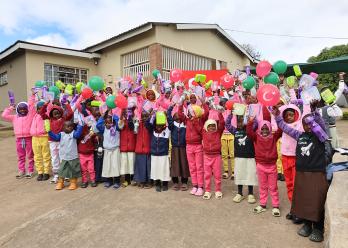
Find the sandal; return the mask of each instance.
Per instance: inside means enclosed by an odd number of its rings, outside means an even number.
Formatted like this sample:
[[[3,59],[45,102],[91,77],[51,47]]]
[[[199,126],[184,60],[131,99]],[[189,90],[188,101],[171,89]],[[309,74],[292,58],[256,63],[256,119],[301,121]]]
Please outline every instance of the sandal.
[[[187,191],[188,189],[188,185],[186,184],[182,184],[181,189],[181,191]]]
[[[208,200],[211,198],[211,193],[206,191],[203,196],[203,199]]]
[[[324,240],[323,233],[323,232],[317,229],[313,229],[312,233],[309,236],[309,240],[313,241],[314,242],[322,242]]]
[[[223,179],[228,179],[229,177],[229,176],[228,172],[224,172],[222,176]]]
[[[256,207],[253,209],[253,211],[255,214],[259,214],[266,211],[266,208],[265,208],[260,205]]]
[[[237,195],[233,198],[233,202],[238,203],[239,203],[245,198],[241,195],[239,194],[235,194]]]
[[[279,208],[273,208],[272,211],[272,215],[275,217],[280,217],[280,212]]]
[[[218,199],[222,199],[223,195],[221,191],[217,191],[216,193],[215,191],[215,198]]]

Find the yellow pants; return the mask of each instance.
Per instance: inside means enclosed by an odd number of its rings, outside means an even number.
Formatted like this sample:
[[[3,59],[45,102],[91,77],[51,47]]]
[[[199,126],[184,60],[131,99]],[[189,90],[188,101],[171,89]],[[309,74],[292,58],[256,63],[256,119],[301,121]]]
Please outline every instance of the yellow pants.
[[[234,171],[234,135],[230,134],[226,134],[224,133],[221,138],[221,150],[223,165],[224,172],[228,172],[229,171],[228,164],[229,159],[231,159],[231,163],[232,175]]]
[[[39,174],[49,174],[49,171],[51,167],[51,158],[49,145],[48,140],[48,136],[40,136],[36,137],[32,137],[32,147],[33,149],[35,166],[38,173]]]
[[[281,153],[281,139],[279,139],[277,143],[277,151],[278,155],[277,164],[277,172],[283,174],[282,158]]]

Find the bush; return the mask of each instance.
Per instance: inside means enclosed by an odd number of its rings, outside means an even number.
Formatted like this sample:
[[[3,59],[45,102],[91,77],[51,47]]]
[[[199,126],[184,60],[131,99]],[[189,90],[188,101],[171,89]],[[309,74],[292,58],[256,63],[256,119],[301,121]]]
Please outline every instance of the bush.
[[[344,120],[348,120],[348,112],[343,112],[343,116],[342,119]]]

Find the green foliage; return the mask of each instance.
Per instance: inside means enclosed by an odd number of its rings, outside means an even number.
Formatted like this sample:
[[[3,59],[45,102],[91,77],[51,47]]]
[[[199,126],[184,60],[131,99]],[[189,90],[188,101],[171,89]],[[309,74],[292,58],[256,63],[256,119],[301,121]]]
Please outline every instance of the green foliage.
[[[340,45],[334,46],[330,48],[325,48],[318,54],[320,55],[310,57],[307,62],[313,63],[314,62],[318,62],[339,57],[348,55],[348,44],[344,44],[346,45]],[[337,88],[339,79],[338,78],[338,74],[330,73],[326,73],[328,74],[320,74],[318,78],[319,82],[320,82],[320,86],[329,86],[332,91],[335,91]]]

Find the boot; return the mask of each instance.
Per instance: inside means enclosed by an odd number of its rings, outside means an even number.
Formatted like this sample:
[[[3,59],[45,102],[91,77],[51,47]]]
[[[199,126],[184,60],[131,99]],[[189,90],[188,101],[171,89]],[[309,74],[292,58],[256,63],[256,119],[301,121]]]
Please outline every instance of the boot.
[[[72,178],[71,177],[70,182],[69,190],[73,190],[77,189],[77,178]]]
[[[58,190],[62,190],[64,187],[64,179],[63,178],[59,178],[55,189]]]

